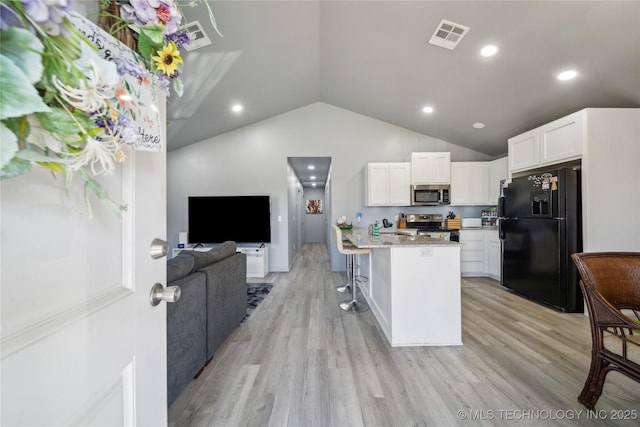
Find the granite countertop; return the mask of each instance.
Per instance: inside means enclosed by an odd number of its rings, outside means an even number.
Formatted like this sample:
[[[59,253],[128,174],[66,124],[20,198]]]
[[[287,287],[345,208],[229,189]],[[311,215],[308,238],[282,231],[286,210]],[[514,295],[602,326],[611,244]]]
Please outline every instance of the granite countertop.
[[[462,246],[459,242],[436,239],[425,236],[417,235],[409,232],[395,231],[381,231],[379,236],[373,236],[368,234],[368,228],[354,228],[350,230],[342,230],[343,236],[359,248],[367,248],[372,249],[377,248],[400,247],[440,246]]]

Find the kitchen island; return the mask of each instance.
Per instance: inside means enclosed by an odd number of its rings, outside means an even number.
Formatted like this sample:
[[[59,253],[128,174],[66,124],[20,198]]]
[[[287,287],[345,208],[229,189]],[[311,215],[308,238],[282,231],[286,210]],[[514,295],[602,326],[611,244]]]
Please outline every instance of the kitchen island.
[[[360,260],[361,265],[368,265],[369,280],[359,284],[362,292],[391,346],[443,346],[462,345],[461,330],[460,243],[400,232],[382,233],[378,236],[369,235],[366,228],[355,228],[351,230],[343,230],[344,237],[358,247],[372,249],[368,260]]]

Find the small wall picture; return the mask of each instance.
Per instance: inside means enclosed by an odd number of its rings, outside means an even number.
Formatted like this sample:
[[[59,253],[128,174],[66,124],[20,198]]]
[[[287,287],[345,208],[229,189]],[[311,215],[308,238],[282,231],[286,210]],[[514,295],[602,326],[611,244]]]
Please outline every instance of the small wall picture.
[[[309,214],[322,214],[323,212],[322,201],[321,199],[309,199],[306,203],[306,213]]]

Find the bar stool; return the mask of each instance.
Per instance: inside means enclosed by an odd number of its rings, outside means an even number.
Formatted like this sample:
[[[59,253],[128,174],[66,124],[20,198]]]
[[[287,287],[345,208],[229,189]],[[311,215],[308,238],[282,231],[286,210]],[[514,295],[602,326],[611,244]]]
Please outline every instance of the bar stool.
[[[370,254],[370,249],[364,249],[358,248],[352,245],[347,246],[343,244],[342,237],[342,231],[336,225],[332,225],[333,235],[335,241],[339,252],[351,258],[351,265],[347,272],[347,285],[351,284],[352,299],[341,302],[339,305],[342,310],[353,312],[362,312],[368,310],[369,307],[366,301],[358,301],[356,295],[357,291],[356,272],[356,262],[355,257],[361,254]],[[351,276],[351,283],[349,283],[349,279]],[[349,263],[347,260],[347,266]]]
[[[359,275],[358,271],[360,267],[359,262],[359,253],[354,255],[346,255],[345,260],[346,258],[347,284],[336,287],[336,291],[340,293],[351,293],[351,283],[358,283],[362,281],[368,281],[368,277]],[[343,246],[345,250],[357,249],[356,246],[347,241],[343,240]]]
[[[351,265],[353,261],[353,256],[351,255],[346,255],[345,259],[345,263],[347,275],[347,279],[346,284],[336,287],[336,291],[340,293],[350,293],[351,291],[351,283],[350,279]],[[347,243],[342,245],[347,246]]]
[[[351,284],[350,277],[351,267],[353,260],[353,255],[346,255],[345,259],[347,276],[347,280],[346,284],[337,287],[336,290],[340,293],[346,293],[351,292]],[[342,231],[337,226],[338,230],[337,234],[332,228],[332,234],[336,243],[336,248],[338,248],[338,240],[339,238],[344,248],[353,249],[356,247],[350,242],[342,239]]]
[[[355,276],[353,277],[351,276],[352,268],[353,263],[356,262],[355,255],[346,255],[345,260],[347,276],[346,284],[337,287],[336,291],[340,293],[352,293],[352,288],[351,284],[355,282]],[[350,250],[352,249],[356,249],[355,245],[348,241],[341,240],[344,249]],[[342,234],[340,229],[340,238],[342,239]]]

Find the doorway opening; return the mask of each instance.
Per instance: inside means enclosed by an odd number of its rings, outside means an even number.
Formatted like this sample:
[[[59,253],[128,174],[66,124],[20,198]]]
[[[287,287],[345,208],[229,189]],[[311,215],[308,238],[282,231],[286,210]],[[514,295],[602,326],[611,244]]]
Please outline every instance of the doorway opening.
[[[287,157],[287,163],[295,179],[290,179],[289,198],[289,230],[290,252],[294,258],[304,243],[327,243],[329,232],[328,225],[330,217],[330,181],[331,157]]]

